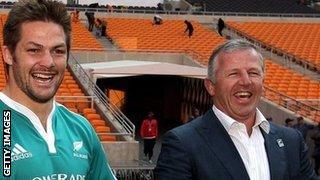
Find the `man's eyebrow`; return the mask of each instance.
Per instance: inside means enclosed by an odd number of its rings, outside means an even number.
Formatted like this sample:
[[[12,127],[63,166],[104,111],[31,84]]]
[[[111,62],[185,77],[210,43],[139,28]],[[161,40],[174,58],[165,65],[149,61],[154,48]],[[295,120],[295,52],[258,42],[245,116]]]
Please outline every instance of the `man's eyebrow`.
[[[43,45],[37,43],[32,41],[28,42],[27,43],[28,46],[30,44],[36,46],[40,48],[43,48]]]
[[[261,67],[261,69],[258,67],[253,67],[248,70],[250,71],[260,71],[258,72],[263,71]]]
[[[60,48],[61,47],[66,48],[66,44],[65,43],[62,43],[55,45],[54,48]]]
[[[40,48],[43,48],[43,45],[37,43],[32,41],[26,43]],[[65,43],[61,43],[56,45],[52,48],[55,48],[66,47],[66,44]]]

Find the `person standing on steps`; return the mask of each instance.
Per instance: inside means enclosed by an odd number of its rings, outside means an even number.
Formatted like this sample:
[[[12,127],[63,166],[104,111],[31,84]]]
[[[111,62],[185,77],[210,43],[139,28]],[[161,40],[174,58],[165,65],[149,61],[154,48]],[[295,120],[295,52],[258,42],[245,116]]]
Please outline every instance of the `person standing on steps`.
[[[151,159],[153,155],[153,149],[156,142],[156,140],[158,136],[158,123],[157,119],[154,118],[154,114],[151,110],[150,112],[148,112],[147,116],[143,121],[140,130],[140,135],[143,140],[144,144],[144,155],[148,158],[149,162],[152,162]]]

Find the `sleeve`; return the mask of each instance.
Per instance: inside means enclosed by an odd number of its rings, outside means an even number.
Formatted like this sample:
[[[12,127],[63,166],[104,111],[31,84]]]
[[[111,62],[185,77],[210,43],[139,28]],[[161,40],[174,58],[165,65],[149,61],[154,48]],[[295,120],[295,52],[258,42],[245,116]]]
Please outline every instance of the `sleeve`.
[[[308,157],[308,148],[302,136],[299,132],[296,131],[298,135],[300,144],[300,179],[313,180],[319,180],[320,178],[317,177],[314,170]]]
[[[116,180],[116,177],[115,177],[109,164],[107,161],[107,156],[96,134],[94,132],[93,135],[93,149],[92,158],[90,164],[90,169],[86,179],[93,180]]]
[[[184,150],[186,149],[183,145],[178,137],[172,132],[168,132],[163,138],[161,152],[158,159],[157,165],[155,169],[155,179],[158,180],[191,180],[192,178],[192,169],[190,161],[186,151]]]

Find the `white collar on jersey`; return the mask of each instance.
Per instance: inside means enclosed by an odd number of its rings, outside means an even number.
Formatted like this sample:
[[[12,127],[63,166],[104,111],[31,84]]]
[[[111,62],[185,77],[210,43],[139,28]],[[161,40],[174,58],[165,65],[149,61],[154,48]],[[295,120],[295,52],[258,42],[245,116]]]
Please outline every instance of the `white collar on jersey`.
[[[55,110],[56,104],[54,100],[53,102],[53,107],[47,119],[47,123],[46,125],[47,133],[41,123],[40,119],[39,119],[35,113],[25,106],[13,100],[4,94],[5,93],[0,92],[0,100],[2,101],[11,108],[27,117],[33,125],[34,127],[46,142],[49,150],[49,153],[56,153],[55,143],[55,138],[52,127],[52,117]]]

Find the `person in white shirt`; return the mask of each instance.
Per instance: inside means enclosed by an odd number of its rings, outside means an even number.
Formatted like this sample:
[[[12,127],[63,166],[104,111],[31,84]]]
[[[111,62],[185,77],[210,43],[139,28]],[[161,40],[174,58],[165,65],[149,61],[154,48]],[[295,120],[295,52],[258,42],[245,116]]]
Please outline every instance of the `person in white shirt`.
[[[286,179],[295,180],[317,179],[307,155],[307,147],[300,133],[293,129],[279,126],[267,121],[263,115],[257,108],[259,102],[263,92],[263,82],[265,75],[264,59],[256,47],[247,41],[237,39],[228,41],[221,45],[215,50],[210,58],[208,66],[208,74],[205,80],[205,86],[208,92],[212,96],[213,106],[207,113],[193,121],[169,131],[162,139],[162,147],[155,171],[156,180],[209,180],[250,180],[282,180]]]

